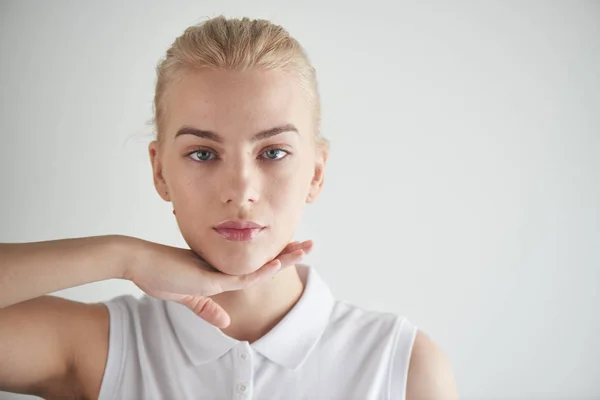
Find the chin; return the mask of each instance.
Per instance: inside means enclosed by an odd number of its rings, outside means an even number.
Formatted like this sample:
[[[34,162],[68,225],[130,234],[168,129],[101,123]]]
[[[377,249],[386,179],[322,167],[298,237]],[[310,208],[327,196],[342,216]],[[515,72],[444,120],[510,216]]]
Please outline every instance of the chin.
[[[218,270],[226,274],[236,276],[249,274],[254,272],[277,256],[283,247],[283,244],[278,244],[270,238],[263,237],[263,239],[245,243],[235,242],[228,242],[220,238],[217,240],[211,237],[202,237],[197,241],[204,245],[201,246],[193,241],[187,241],[188,245],[204,258],[208,263]]]
[[[207,255],[207,261],[218,270],[229,275],[245,275],[256,271],[270,260],[268,257],[255,254],[250,255],[240,252],[238,253],[214,254],[214,258]]]

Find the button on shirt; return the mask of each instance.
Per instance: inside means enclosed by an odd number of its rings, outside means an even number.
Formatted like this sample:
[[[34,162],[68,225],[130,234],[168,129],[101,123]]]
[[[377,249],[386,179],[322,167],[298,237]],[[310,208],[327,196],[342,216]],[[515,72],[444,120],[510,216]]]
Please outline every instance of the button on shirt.
[[[394,314],[371,311],[334,299],[327,286],[312,266],[296,265],[305,289],[299,300],[286,316],[268,333],[253,343],[233,339],[214,326],[204,321],[183,305],[146,296],[138,299],[130,295],[120,296],[105,302],[110,314],[110,332],[108,358],[99,396],[100,400],[117,399],[233,399],[237,400],[256,399],[404,399],[410,355],[417,329],[408,319]]]

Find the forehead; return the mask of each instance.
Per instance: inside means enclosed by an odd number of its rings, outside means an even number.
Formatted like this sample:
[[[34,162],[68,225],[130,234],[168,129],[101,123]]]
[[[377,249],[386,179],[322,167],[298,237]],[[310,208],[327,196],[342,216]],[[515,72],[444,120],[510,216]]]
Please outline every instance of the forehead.
[[[294,76],[288,72],[276,70],[250,70],[244,71],[222,70],[202,70],[183,74],[177,82],[173,82],[166,95],[167,118],[164,125],[167,136],[173,136],[181,126],[186,125],[202,129],[214,130],[225,136],[232,134],[251,134],[264,129],[288,123],[296,125],[301,133],[311,128],[311,109],[308,97]]]

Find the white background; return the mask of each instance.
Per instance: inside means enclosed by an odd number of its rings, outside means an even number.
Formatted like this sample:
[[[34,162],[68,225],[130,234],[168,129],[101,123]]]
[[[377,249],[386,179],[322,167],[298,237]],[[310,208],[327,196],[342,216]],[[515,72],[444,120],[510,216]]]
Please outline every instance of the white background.
[[[600,2],[451,2],[343,1],[288,2],[166,1],[0,1],[0,242],[34,241],[118,233],[184,247],[169,204],[162,201],[153,188],[147,145],[152,136],[151,109],[156,64],[172,41],[188,26],[218,14],[266,18],[287,28],[306,48],[318,72],[323,103],[323,132],[333,143],[324,190],[318,204],[308,206],[298,239],[313,238],[317,246],[306,262],[316,266],[337,297],[367,308],[404,314],[430,335],[451,359],[462,399],[571,399],[600,398],[600,318],[598,294],[600,276]],[[123,293],[141,294],[132,283],[115,279],[58,292],[61,296],[87,302],[105,300]]]

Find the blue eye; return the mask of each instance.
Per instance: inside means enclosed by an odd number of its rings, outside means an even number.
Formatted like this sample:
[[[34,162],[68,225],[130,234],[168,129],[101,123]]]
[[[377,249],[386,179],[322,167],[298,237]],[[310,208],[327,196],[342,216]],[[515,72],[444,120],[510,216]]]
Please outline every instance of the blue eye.
[[[214,158],[215,154],[209,151],[205,150],[198,150],[189,154],[189,156],[191,156],[197,154],[198,158],[191,157],[195,160],[200,161],[208,161]]]
[[[263,152],[260,157],[261,159],[274,161],[282,159],[291,153],[283,149],[273,148],[275,149],[270,149]],[[196,161],[201,162],[206,162],[218,158],[214,152],[206,150],[197,150],[187,154],[190,156]]]
[[[263,157],[269,160],[276,160],[281,159],[285,157],[290,153],[284,150],[275,148],[276,149],[269,149],[262,153],[265,157]]]

